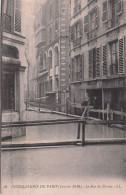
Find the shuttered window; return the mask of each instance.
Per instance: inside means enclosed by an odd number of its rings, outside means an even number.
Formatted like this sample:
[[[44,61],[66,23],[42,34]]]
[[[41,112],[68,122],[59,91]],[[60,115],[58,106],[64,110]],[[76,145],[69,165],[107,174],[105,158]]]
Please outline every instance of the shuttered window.
[[[118,54],[119,52],[119,56],[118,69],[118,73],[120,74],[124,74],[124,38],[120,38],[122,39],[119,39],[118,44],[119,49],[118,47],[119,51]]]
[[[122,10],[122,0],[117,0],[117,13],[118,15],[121,14]]]
[[[107,67],[107,45],[104,45],[103,48],[103,57],[102,55],[103,59],[103,76],[107,76],[108,72]]]
[[[19,33],[21,32],[21,0],[15,0],[15,31]]]
[[[93,78],[93,50],[89,50],[89,78]]]
[[[96,77],[100,77],[100,48],[96,48]]]
[[[89,21],[89,16],[87,14],[84,18],[84,33],[88,33],[89,29],[89,22],[88,19]]]
[[[108,17],[108,15],[106,14],[108,14],[107,1],[105,1],[102,6],[103,6],[102,10],[103,8],[102,13],[102,21],[105,22],[107,21]]]

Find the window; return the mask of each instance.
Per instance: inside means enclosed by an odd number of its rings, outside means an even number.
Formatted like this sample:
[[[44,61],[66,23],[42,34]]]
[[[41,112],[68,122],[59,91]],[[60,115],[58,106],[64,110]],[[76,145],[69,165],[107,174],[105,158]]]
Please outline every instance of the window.
[[[95,78],[100,77],[100,60],[101,62],[100,55],[100,48],[95,48],[90,50],[89,51],[89,78]]]
[[[83,56],[79,55],[75,57],[76,63],[76,81],[81,81],[83,78],[83,70],[82,57]]]
[[[71,81],[82,81],[83,80],[84,70],[84,64],[83,66],[84,59],[84,55],[79,55],[75,56],[72,60],[71,69]]]
[[[113,75],[118,73],[118,42],[117,41],[110,44],[111,59],[110,71],[110,75]]]
[[[3,3],[3,30],[7,32],[11,32],[11,24],[13,13],[13,2],[12,4],[11,0],[4,0]]]
[[[110,5],[109,3],[110,9],[109,14],[110,16],[108,26],[110,28],[115,27],[118,23],[118,21],[119,17],[118,17],[122,12],[122,0],[110,0]]]
[[[81,10],[81,0],[74,0],[74,14],[75,14],[79,11]]]
[[[71,28],[71,41],[73,41],[74,45],[73,44],[74,47],[81,44],[82,29],[82,20],[80,20],[76,22]]]
[[[124,38],[122,38],[120,39],[119,40],[112,43],[110,43],[111,61],[110,68],[110,75],[120,74],[124,74]]]
[[[12,73],[5,73],[7,74],[3,74],[3,78],[2,89],[3,93],[2,94],[2,110],[15,110],[15,75]]]
[[[15,18],[14,16],[15,20],[15,26],[14,24],[15,28],[14,30],[19,33],[21,33],[21,0],[15,0]]]
[[[84,17],[84,33],[88,33],[87,36],[88,34],[88,38],[94,38],[96,35],[98,24],[98,8],[97,7],[93,9],[89,14]]]
[[[102,9],[102,20],[103,22],[107,22],[108,17],[107,13],[108,14],[107,1],[105,1],[102,6],[103,6]]]
[[[89,30],[89,25],[88,16],[87,14],[84,18],[84,33],[87,33]]]

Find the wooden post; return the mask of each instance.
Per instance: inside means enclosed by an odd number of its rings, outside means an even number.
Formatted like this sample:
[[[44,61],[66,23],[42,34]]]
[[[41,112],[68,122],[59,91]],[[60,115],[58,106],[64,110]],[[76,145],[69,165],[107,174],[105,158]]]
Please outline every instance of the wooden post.
[[[80,125],[82,124],[78,123],[78,130],[77,139],[80,139]]]
[[[82,146],[86,145],[85,144],[85,123],[82,123]]]

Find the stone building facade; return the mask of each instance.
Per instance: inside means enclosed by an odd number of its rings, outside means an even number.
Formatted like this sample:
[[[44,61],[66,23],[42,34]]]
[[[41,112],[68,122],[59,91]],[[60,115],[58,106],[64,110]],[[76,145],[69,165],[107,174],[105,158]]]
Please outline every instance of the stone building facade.
[[[3,69],[2,78],[2,121],[5,122],[9,122],[23,120],[25,107],[24,102],[24,75],[26,66],[26,62],[25,58],[24,51],[25,38],[22,33],[22,4],[21,0],[4,0],[2,5],[3,10],[2,11],[3,26],[2,45],[2,65]],[[7,131],[3,131],[2,133],[2,137],[9,136],[14,137],[25,134],[25,130],[26,129],[22,128],[15,129],[17,128],[13,129],[7,129]]]
[[[47,101],[48,104],[53,103],[64,103],[68,95],[69,87],[69,30],[70,0],[46,0],[44,4],[38,6],[35,18],[35,30],[36,46],[37,54],[36,56],[38,71],[37,81],[38,85],[38,98],[43,102]]]
[[[86,1],[78,0],[71,0],[71,11],[70,26],[71,30],[70,53],[71,62],[70,65],[70,96],[72,103],[73,101],[81,103],[84,98],[88,98],[90,105],[92,105],[97,109],[106,109],[108,105],[112,110],[119,110],[126,111],[126,49],[126,0],[84,0]]]

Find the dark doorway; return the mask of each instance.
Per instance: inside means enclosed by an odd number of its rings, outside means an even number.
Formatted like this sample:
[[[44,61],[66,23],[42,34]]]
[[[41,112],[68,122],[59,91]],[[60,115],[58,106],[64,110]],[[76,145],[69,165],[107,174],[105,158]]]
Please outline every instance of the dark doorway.
[[[88,90],[89,101],[91,106],[93,106],[94,109],[102,109],[102,90]]]

